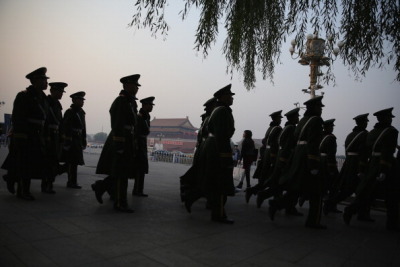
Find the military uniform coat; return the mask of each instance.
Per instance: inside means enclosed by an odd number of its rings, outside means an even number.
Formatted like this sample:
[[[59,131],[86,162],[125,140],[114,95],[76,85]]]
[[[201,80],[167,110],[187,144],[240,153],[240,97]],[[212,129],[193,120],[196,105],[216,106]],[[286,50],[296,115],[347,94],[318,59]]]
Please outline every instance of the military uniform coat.
[[[201,183],[203,191],[206,196],[211,194],[232,195],[234,194],[233,174],[233,163],[231,141],[230,141],[235,131],[234,124],[234,120],[231,108],[221,105],[215,108],[210,116],[207,126],[208,127],[209,135],[204,143],[204,147],[201,149],[199,157],[199,174],[201,178]]]
[[[150,130],[150,117],[149,113],[142,109],[140,109],[137,118],[138,123],[137,124],[137,140],[138,154],[137,158],[138,166],[138,170],[143,173],[147,174],[149,167],[148,161],[147,138],[148,134],[149,136]]]
[[[64,115],[62,126],[63,132],[64,146],[62,158],[62,161],[74,165],[84,165],[83,150],[86,149],[87,144],[86,135],[86,129],[85,114],[84,110],[80,107],[74,104],[72,104],[69,109],[67,109]]]
[[[278,138],[279,150],[277,154],[275,166],[270,178],[272,184],[278,183],[281,175],[284,170],[284,168],[288,166],[290,161],[292,157],[293,151],[296,145],[296,140],[294,134],[296,127],[294,124],[286,123]]]
[[[135,162],[137,151],[137,141],[134,137],[134,131],[137,124],[137,105],[134,97],[132,97],[127,91],[122,90],[117,98],[113,102],[109,111],[111,119],[111,131],[108,136],[99,159],[96,171],[97,174],[107,174],[116,177],[127,177],[131,178],[135,177],[137,163]]]
[[[311,116],[305,114],[303,118],[299,121],[294,134],[297,144],[294,150],[293,159],[288,169],[288,171],[283,174],[280,183],[287,184],[288,188],[293,191],[300,192],[321,193],[323,184],[322,178],[318,175],[312,176],[309,172],[314,169],[319,170],[320,164],[320,159],[319,146],[321,141],[323,120],[318,116]]]
[[[361,181],[356,193],[361,194],[370,195],[377,190],[377,186],[380,187],[378,193],[385,194],[397,194],[400,192],[399,187],[399,181],[394,174],[394,170],[396,162],[394,155],[396,149],[398,136],[398,130],[392,126],[377,123],[374,128],[368,133],[366,141],[367,149],[369,151],[370,159],[366,178]],[[381,173],[385,174],[387,178],[382,182],[377,182],[377,178]]]
[[[279,150],[279,145],[278,141],[282,128],[281,126],[272,124],[271,122],[271,126],[268,128],[264,138],[263,141],[265,143],[266,149],[264,153],[262,166],[261,177],[262,180],[265,181],[267,180],[273,171],[276,162],[277,154]]]
[[[47,98],[49,105],[49,110],[47,118],[45,127],[46,141],[46,145],[47,155],[52,158],[54,158],[57,162],[60,158],[61,154],[61,140],[62,134],[61,130],[62,116],[62,106],[60,102],[56,99],[55,99],[50,95],[48,95]]]
[[[42,178],[43,170],[43,162],[46,150],[45,147],[45,140],[44,127],[49,108],[46,96],[42,91],[38,92],[31,86],[25,90],[18,93],[15,99],[13,107],[12,116],[13,131],[12,136],[13,149],[16,151],[10,151],[10,154],[13,155],[11,160],[12,164],[11,165],[17,167],[18,177]]]
[[[366,140],[368,133],[368,131],[357,126],[353,130],[346,138],[345,143],[345,148],[346,158],[340,171],[339,177],[340,181],[340,190],[354,190],[360,182],[359,173],[363,173],[365,175],[367,164],[368,158],[366,146]]]
[[[332,134],[323,133],[323,137],[319,147],[320,151],[321,159],[321,166],[320,168],[321,174],[324,179],[324,188],[329,191],[333,189],[333,187],[337,188],[338,184],[338,173],[336,157],[337,148],[336,135]]]

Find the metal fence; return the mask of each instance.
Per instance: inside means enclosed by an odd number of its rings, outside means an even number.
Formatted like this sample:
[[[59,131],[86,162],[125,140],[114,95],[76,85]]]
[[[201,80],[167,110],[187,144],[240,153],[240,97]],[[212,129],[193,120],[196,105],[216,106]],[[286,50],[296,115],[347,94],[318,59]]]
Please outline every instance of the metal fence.
[[[188,154],[180,153],[182,154],[173,153],[166,151],[156,151],[154,152],[149,152],[148,154],[148,158],[150,161],[159,162],[167,162],[179,164],[186,164],[191,165],[193,161],[193,154]],[[83,152],[90,154],[100,154],[102,149],[101,147],[89,147]],[[343,165],[343,163],[345,159],[343,156],[339,156],[338,158],[337,156],[338,169],[340,170]]]
[[[163,153],[149,153],[149,160],[159,162],[167,162],[181,164],[186,164],[191,165],[193,161],[193,154],[181,154]]]

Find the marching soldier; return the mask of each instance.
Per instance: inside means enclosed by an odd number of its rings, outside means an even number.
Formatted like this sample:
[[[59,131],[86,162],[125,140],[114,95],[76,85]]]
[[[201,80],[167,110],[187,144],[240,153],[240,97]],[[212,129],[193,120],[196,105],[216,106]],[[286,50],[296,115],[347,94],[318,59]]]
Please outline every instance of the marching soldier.
[[[15,99],[12,114],[12,120],[13,128],[12,141],[13,149],[15,149],[15,161],[16,175],[18,182],[17,197],[27,200],[35,200],[30,191],[30,183],[32,178],[41,179],[43,176],[45,151],[44,127],[48,110],[48,105],[44,91],[48,85],[46,73],[47,69],[42,67],[26,75],[26,78],[30,80],[31,84],[27,89],[18,93]]]
[[[322,103],[322,96],[318,96],[305,102],[306,110],[296,129],[294,134],[297,142],[294,152],[292,161],[287,172],[281,177],[281,183],[287,183],[289,189],[282,198],[270,200],[269,213],[271,220],[274,220],[275,213],[282,208],[288,208],[302,194],[307,195],[309,200],[309,212],[306,221],[305,226],[310,228],[319,229],[326,229],[326,226],[320,224],[321,216],[322,199],[323,191],[323,180],[320,174],[320,158],[319,147],[322,135],[322,127],[323,121],[321,117],[323,104]]]
[[[324,179],[324,194],[331,197],[334,193],[334,188],[337,188],[339,171],[338,171],[336,158],[337,146],[336,137],[333,133],[334,127],[334,123],[335,119],[332,119],[323,121],[323,137],[319,147],[321,158],[321,175]],[[341,212],[334,207],[332,211],[335,212]]]
[[[140,100],[142,107],[139,111],[137,118],[138,119],[137,128],[137,146],[138,150],[137,159],[138,166],[137,175],[135,178],[134,187],[132,193],[133,195],[143,197],[148,197],[148,195],[143,193],[144,185],[144,180],[145,176],[148,172],[149,167],[148,160],[147,141],[147,137],[150,132],[150,113],[152,112],[154,104],[153,102],[156,97],[148,97]]]
[[[282,110],[274,112],[269,115],[272,119],[270,126],[267,130],[264,138],[262,142],[265,147],[262,160],[260,177],[258,183],[254,186],[246,189],[245,197],[246,203],[248,203],[252,195],[256,195],[260,191],[264,189],[268,186],[268,179],[272,172],[275,166],[276,161],[276,157],[279,149],[278,138],[283,128],[280,126],[282,119]]]
[[[194,202],[203,196],[198,179],[198,175],[199,171],[198,166],[198,161],[200,152],[202,149],[205,141],[209,134],[207,126],[208,124],[209,118],[217,103],[217,99],[214,97],[205,102],[203,106],[205,113],[201,114],[202,123],[198,132],[197,138],[197,142],[195,151],[193,159],[193,163],[191,167],[184,175],[180,177],[180,189],[181,201],[185,202],[185,206],[188,212],[191,213],[191,207]]]
[[[296,140],[294,134],[297,125],[299,121],[299,108],[296,108],[284,114],[288,121],[285,124],[285,126],[281,132],[278,139],[279,149],[274,170],[271,175],[269,183],[271,186],[266,189],[258,192],[257,197],[257,207],[260,208],[263,202],[267,199],[273,196],[277,198],[277,197],[281,196],[285,186],[279,183],[280,178],[284,172],[288,167],[292,158],[294,149],[296,145]],[[302,214],[296,210],[297,199],[290,207],[286,209],[286,214],[290,215],[301,216]]]
[[[349,197],[355,192],[361,178],[365,177],[368,158],[366,147],[366,140],[368,133],[366,129],[368,124],[368,113],[359,115],[353,118],[355,120],[356,124],[351,133],[345,138],[345,148],[346,158],[340,171],[339,178],[339,186],[338,191],[334,195],[330,195],[328,199],[324,203],[323,211],[326,216],[330,212],[336,212],[336,205]]]
[[[61,99],[65,91],[64,88],[68,86],[68,84],[61,82],[55,82],[49,83],[50,89],[50,93],[47,97],[49,105],[49,111],[45,127],[46,129],[46,167],[45,174],[43,177],[41,187],[42,192],[45,193],[54,194],[55,192],[53,189],[53,183],[58,172],[59,166],[59,162],[62,148],[61,143],[61,135],[60,128],[62,121],[62,106],[59,100]]]
[[[231,92],[231,83],[216,92],[213,96],[217,98],[217,104],[210,117],[208,123],[208,127],[209,135],[205,141],[204,146],[199,155],[199,171],[202,178],[202,186],[204,194],[207,198],[211,209],[211,221],[227,224],[232,224],[235,222],[228,218],[225,212],[224,206],[229,195],[234,195],[235,191],[233,180],[233,164],[231,140],[235,130],[234,125],[234,120],[230,106],[233,104],[233,97],[234,93]]]
[[[78,165],[84,165],[83,150],[86,149],[87,144],[86,135],[86,130],[85,113],[83,109],[85,92],[81,91],[70,95],[72,102],[70,107],[64,114],[63,125],[62,127],[64,136],[63,157],[64,161],[67,163],[68,169],[68,178],[67,187],[75,189],[81,189],[81,187],[77,182],[77,171]]]
[[[366,142],[368,151],[370,158],[366,177],[361,181],[356,193],[356,197],[352,203],[344,210],[343,218],[345,223],[349,224],[353,215],[362,208],[369,207],[378,194],[382,194],[385,200],[387,211],[386,229],[399,231],[399,202],[398,198],[400,181],[395,173],[396,160],[394,156],[397,144],[398,134],[398,130],[391,125],[393,116],[392,113],[393,108],[389,108],[374,113],[373,115],[377,117],[378,122],[368,134]]]
[[[105,191],[111,192],[114,202],[114,209],[119,212],[132,213],[135,211],[128,207],[127,196],[128,179],[136,176],[137,172],[137,164],[136,160],[137,152],[137,141],[135,135],[135,129],[137,125],[137,110],[136,95],[140,85],[138,81],[140,77],[139,73],[119,79],[123,86],[123,90],[120,91],[119,96],[115,99],[110,108],[111,126],[111,131],[108,136],[99,159],[96,171],[97,174],[105,174],[109,175],[103,180],[96,181],[91,187],[95,192],[95,196],[99,203],[103,203],[102,196]]]

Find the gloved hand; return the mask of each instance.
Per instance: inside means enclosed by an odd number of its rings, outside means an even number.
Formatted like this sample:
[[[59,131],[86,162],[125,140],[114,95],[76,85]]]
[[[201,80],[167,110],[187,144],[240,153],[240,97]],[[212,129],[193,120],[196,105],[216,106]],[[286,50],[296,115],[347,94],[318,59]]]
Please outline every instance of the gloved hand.
[[[386,174],[382,173],[380,173],[378,177],[375,179],[379,182],[381,182],[385,180],[386,176]]]
[[[313,175],[317,175],[319,171],[320,170],[314,169],[313,169],[309,172]]]

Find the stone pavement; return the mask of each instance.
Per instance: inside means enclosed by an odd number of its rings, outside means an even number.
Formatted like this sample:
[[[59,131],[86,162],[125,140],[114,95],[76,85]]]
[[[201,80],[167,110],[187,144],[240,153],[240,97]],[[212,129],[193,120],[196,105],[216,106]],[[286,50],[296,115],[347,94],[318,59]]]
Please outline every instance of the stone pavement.
[[[66,189],[66,174],[57,177],[55,185],[56,195],[48,195],[40,193],[40,181],[34,180],[31,187],[36,200],[32,202],[21,200],[7,192],[4,181],[0,181],[0,266],[215,266],[400,266],[400,234],[385,231],[385,213],[374,211],[372,215],[376,219],[376,223],[364,223],[353,220],[351,226],[345,226],[340,215],[331,215],[323,217],[323,223],[328,225],[328,230],[313,230],[304,227],[304,217],[289,217],[282,213],[278,213],[274,222],[269,221],[266,203],[261,209],[257,209],[254,197],[248,205],[244,199],[244,193],[239,193],[234,197],[228,198],[226,209],[229,216],[235,220],[235,225],[221,225],[210,221],[210,212],[205,209],[205,200],[201,200],[194,204],[191,215],[187,213],[179,198],[179,178],[190,166],[170,163],[150,162],[150,172],[145,181],[145,192],[149,194],[149,198],[141,198],[129,196],[129,203],[136,213],[130,214],[116,213],[112,208],[112,203],[106,199],[104,204],[98,204],[89,185],[102,176],[94,174],[98,156],[94,154],[85,154],[86,166],[78,167],[79,182],[84,188],[80,190]],[[3,146],[0,150],[0,164],[4,159],[7,151]],[[129,191],[133,186],[133,181],[129,181]],[[306,213],[306,207],[299,210]],[[4,175],[4,170],[0,170],[0,175]]]

